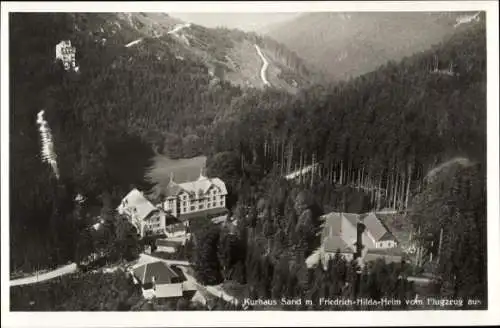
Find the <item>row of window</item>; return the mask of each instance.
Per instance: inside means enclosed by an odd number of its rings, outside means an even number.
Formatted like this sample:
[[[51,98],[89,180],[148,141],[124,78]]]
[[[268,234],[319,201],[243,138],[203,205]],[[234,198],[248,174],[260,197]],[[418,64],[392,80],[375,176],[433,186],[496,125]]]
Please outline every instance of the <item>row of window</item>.
[[[154,233],[159,234],[164,232],[164,229],[161,227],[151,225],[146,227],[145,226],[144,233],[147,235],[151,235],[149,234]]]
[[[396,247],[396,243],[392,241],[388,241],[386,242],[381,242],[377,243],[376,247],[381,248],[391,248]]]
[[[65,47],[61,49],[61,53],[64,54],[75,54],[76,52],[76,48],[72,47]]]
[[[217,203],[216,202],[212,202],[207,204],[207,208],[217,207]],[[185,206],[184,205],[181,209],[181,213],[187,212],[187,207]],[[204,205],[203,204],[199,204],[201,205],[198,205],[198,210],[202,210],[204,209]],[[191,207],[190,205],[190,211],[194,211],[196,210],[196,206],[192,205]],[[219,202],[220,206],[224,206],[224,201],[221,201]]]
[[[203,199],[199,200],[200,201],[194,200],[190,202],[194,205],[196,205],[197,202],[203,202],[204,204],[205,200]],[[211,201],[210,200],[214,201],[214,203],[217,199],[216,196],[213,196],[211,200],[210,198],[207,200]],[[182,201],[182,206],[187,206],[188,201]],[[220,195],[222,196],[219,196],[219,199],[222,200],[224,199],[224,196]]]

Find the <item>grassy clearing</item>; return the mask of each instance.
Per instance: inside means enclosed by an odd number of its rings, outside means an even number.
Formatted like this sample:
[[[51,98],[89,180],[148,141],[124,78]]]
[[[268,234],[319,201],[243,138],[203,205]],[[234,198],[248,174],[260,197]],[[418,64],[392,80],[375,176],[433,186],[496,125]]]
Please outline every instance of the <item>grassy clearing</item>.
[[[146,173],[146,178],[154,183],[164,183],[169,181],[171,173],[173,173],[174,181],[178,183],[197,179],[200,173],[200,169],[205,166],[206,160],[206,156],[200,156],[187,159],[172,159],[163,155],[156,155],[153,160],[152,168]]]

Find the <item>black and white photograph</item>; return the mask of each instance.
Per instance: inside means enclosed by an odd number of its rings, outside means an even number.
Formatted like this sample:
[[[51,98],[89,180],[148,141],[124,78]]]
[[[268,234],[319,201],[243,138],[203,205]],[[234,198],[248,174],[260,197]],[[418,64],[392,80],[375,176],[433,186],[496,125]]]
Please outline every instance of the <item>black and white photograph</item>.
[[[86,312],[147,312],[152,320],[156,315],[190,311],[191,320],[202,319],[205,312],[218,311],[255,320],[264,311],[279,311],[275,323],[295,313],[328,313],[337,320],[344,312],[377,313],[426,320],[424,313],[438,312],[453,318],[455,311],[484,314],[491,321],[491,312],[498,304],[498,250],[498,83],[498,40],[498,2],[470,2],[460,10],[459,1],[428,9],[408,0],[396,10],[375,1],[362,10],[331,1],[307,9],[307,2],[282,12],[280,2],[263,2],[260,10],[224,10],[224,2],[161,6],[135,2],[136,11],[118,3],[104,7],[90,2],[70,11],[40,4],[40,10],[2,8],[2,52],[2,314]],[[31,321],[32,326],[62,323]],[[496,31],[487,28],[495,19]],[[259,8],[258,1],[245,6]]]

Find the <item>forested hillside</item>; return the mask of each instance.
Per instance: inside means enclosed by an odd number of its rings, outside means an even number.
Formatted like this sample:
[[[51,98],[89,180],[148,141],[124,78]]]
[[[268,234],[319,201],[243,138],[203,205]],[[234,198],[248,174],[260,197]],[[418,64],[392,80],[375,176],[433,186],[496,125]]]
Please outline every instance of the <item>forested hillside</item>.
[[[478,25],[454,35],[442,43],[425,52],[403,59],[400,63],[390,62],[375,71],[348,82],[316,87],[303,91],[295,100],[290,101],[270,93],[254,95],[237,114],[221,122],[215,127],[214,152],[229,151],[239,152],[250,162],[270,169],[277,164],[283,174],[296,167],[305,166],[314,162],[322,164],[318,174],[332,182],[381,188],[386,199],[380,206],[403,208],[407,207],[412,191],[418,190],[424,174],[435,165],[448,159],[460,155],[481,162],[485,162],[486,128],[486,78],[485,33],[484,26]],[[435,70],[436,58],[439,69]]]
[[[83,218],[90,215],[90,205],[97,207],[103,216],[109,216],[121,197],[133,187],[148,189],[144,176],[156,151],[174,158],[208,155],[208,174],[223,178],[231,192],[229,206],[241,217],[248,215],[241,238],[248,250],[219,274],[225,276],[236,275],[243,283],[253,276],[257,285],[266,283],[273,273],[254,274],[271,261],[275,270],[291,270],[289,286],[295,286],[296,273],[304,271],[303,260],[317,245],[315,233],[317,217],[327,209],[362,211],[378,207],[410,208],[415,193],[424,188],[423,176],[433,166],[451,157],[464,156],[475,162],[485,163],[486,126],[486,45],[484,24],[475,24],[428,50],[397,62],[390,62],[373,72],[347,82],[305,88],[295,95],[276,87],[264,90],[236,86],[222,79],[215,84],[209,65],[199,57],[200,52],[178,53],[185,47],[168,35],[150,38],[126,24],[104,30],[105,36],[98,37],[83,26],[95,27],[110,22],[101,16],[75,16],[38,14],[11,17],[11,219],[11,269],[48,267],[74,260],[79,248]],[[271,40],[234,31],[219,30],[215,35],[193,25],[190,34],[197,40],[218,39],[192,48],[223,58],[230,47],[211,46],[229,40],[245,39],[246,44],[258,43],[269,59],[292,71],[288,80],[307,81],[308,71],[299,58]],[[36,115],[43,108],[51,128],[61,177],[56,179],[41,158]],[[54,45],[65,39],[71,39],[77,50],[78,73],[64,71],[61,64],[54,61]],[[301,188],[281,182],[275,177],[316,162],[320,168],[315,174],[302,179]],[[338,189],[362,186],[383,192],[368,194],[369,202],[354,209],[348,196],[339,196]],[[73,200],[78,192],[88,199],[82,213],[76,210]],[[312,290],[313,286],[301,282],[291,295]],[[274,281],[276,295],[286,290],[286,282]],[[390,280],[385,287],[394,291],[396,282]],[[267,287],[253,296],[273,293]],[[141,38],[141,42],[127,48],[125,44]],[[213,242],[217,237],[203,238],[202,244]],[[369,293],[379,293],[373,285]]]
[[[420,230],[416,237],[422,246],[424,257],[437,260],[435,271],[442,279],[442,284],[440,290],[441,295],[459,298],[476,297],[483,300],[487,299],[487,244],[486,183],[485,164],[470,162],[463,164],[457,161],[449,163],[441,173],[432,179],[426,179],[426,184],[421,193],[416,197],[410,218],[410,222]]]
[[[467,28],[469,24],[474,24],[475,20],[468,21],[465,17],[473,17],[476,12],[451,12],[447,13],[437,12],[323,12],[303,14],[289,21],[268,27],[264,32],[296,52],[309,63],[330,74],[333,79],[342,80],[372,71],[389,60],[399,60],[414,53],[427,50],[430,46],[441,41],[445,37],[450,35],[458,29]],[[484,21],[484,15],[480,18]]]
[[[422,296],[436,295],[480,299],[482,309],[486,304],[485,182],[486,144],[486,43],[484,26],[478,25],[463,30],[425,52],[384,65],[374,72],[346,82],[304,90],[297,98],[286,98],[271,92],[247,95],[239,105],[240,110],[230,112],[213,127],[214,143],[207,163],[209,175],[222,177],[234,195],[233,220],[221,228],[201,229],[196,239],[195,264],[199,280],[208,284],[222,284],[242,298],[278,299],[283,296],[317,299],[323,295],[334,296],[394,297],[402,300],[414,297],[415,286],[397,277],[430,267],[437,280]],[[366,268],[356,281],[356,266],[337,257],[326,272],[318,268],[307,270],[303,261],[318,245],[319,216],[326,211],[363,212],[382,207],[390,207],[411,212],[407,218],[421,252],[419,260],[409,259],[412,265],[395,266],[378,263]],[[319,163],[319,171],[292,182],[277,177],[312,163]],[[469,164],[461,168],[464,157]],[[269,304],[254,307],[269,309]],[[470,257],[469,248],[478,256]],[[392,308],[403,309],[404,304]]]
[[[260,73],[263,64],[253,44],[259,44],[263,51],[277,52],[269,60],[270,72],[268,76],[276,93],[284,94],[300,87],[291,83],[293,78],[304,87],[312,76],[299,59],[280,45],[243,32],[184,25],[167,15],[135,13],[55,14],[35,14],[15,14],[10,16],[11,100],[11,161],[12,203],[12,235],[25,235],[38,231],[30,238],[12,238],[12,250],[23,255],[15,256],[16,266],[30,262],[30,257],[40,258],[37,265],[53,261],[39,244],[56,245],[76,233],[72,219],[67,217],[72,211],[72,200],[77,193],[85,195],[90,204],[101,206],[103,193],[113,205],[132,185],[144,186],[144,172],[151,164],[151,159],[155,152],[164,153],[173,158],[201,155],[212,140],[210,125],[227,111],[238,110],[233,104],[262,84]],[[40,158],[40,142],[36,124],[36,114],[43,109],[52,133],[61,177],[57,182]],[[63,70],[62,63],[55,60],[55,45],[62,40],[70,40],[76,49],[77,72]],[[73,247],[63,247],[66,253],[64,262],[72,252]],[[241,55],[230,60],[228,56],[236,51]],[[243,68],[241,64],[250,60],[254,63]],[[220,61],[219,70],[214,65],[214,60]],[[228,60],[233,66],[229,77]]]
[[[67,254],[61,259],[54,259],[49,254],[67,241],[74,240],[76,234],[72,214],[72,199],[78,191],[88,197],[90,203],[104,193],[114,193],[115,200],[133,184],[141,183],[157,142],[163,145],[167,136],[205,140],[204,130],[212,121],[219,108],[242,92],[224,82],[220,88],[212,88],[206,67],[199,63],[187,60],[177,60],[168,48],[147,40],[137,48],[125,48],[124,43],[141,35],[125,25],[116,31],[102,29],[110,39],[104,44],[91,31],[98,26],[108,27],[108,17],[98,15],[30,14],[11,16],[10,63],[11,71],[11,164],[11,223],[11,237],[12,263],[15,268],[24,263],[30,266],[45,266],[49,262],[61,263],[71,258],[72,247],[62,247]],[[39,154],[40,144],[36,123],[36,115],[41,109],[45,110],[47,120],[52,131],[61,174],[60,181],[55,181],[48,167],[42,162]],[[63,39],[71,39],[77,50],[76,60],[81,69],[78,73],[64,71],[61,63],[55,61],[55,45]],[[204,147],[199,143],[194,145],[195,156]],[[158,53],[163,56],[162,61],[155,57]],[[56,208],[63,203],[65,208]]]

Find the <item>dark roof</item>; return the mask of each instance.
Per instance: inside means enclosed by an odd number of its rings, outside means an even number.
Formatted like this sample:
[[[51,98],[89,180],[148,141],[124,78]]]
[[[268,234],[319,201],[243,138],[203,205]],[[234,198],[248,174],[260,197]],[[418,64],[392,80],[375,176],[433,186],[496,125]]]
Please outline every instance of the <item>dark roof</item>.
[[[386,263],[390,263],[393,262],[398,263],[402,261],[402,256],[400,255],[393,255],[379,254],[367,253],[363,259],[364,262],[368,262],[375,261],[379,259],[383,259]]]
[[[366,254],[363,259],[366,262],[375,261],[379,259],[383,259],[386,263],[397,262],[401,262],[403,258],[404,254],[404,253],[401,248],[397,247],[398,248],[380,249],[368,249]]]
[[[174,182],[170,182],[161,192],[165,197],[176,196],[182,189],[178,184]]]
[[[157,239],[156,241],[156,245],[159,246],[164,246],[177,247],[181,245],[182,243],[182,241],[167,240],[163,239]]]
[[[178,278],[178,276],[165,262],[159,261],[145,264],[139,267],[134,270],[134,275],[143,285],[148,283],[152,283],[153,277],[155,277],[155,284],[167,284],[172,283],[172,278]]]
[[[207,217],[210,218],[214,216],[221,215],[227,213],[227,209],[225,208],[213,208],[202,211],[194,212],[179,215],[179,219],[182,221],[185,221],[190,219]]]
[[[174,224],[171,224],[165,227],[166,232],[170,233],[181,232],[187,230],[184,224],[182,223],[178,223]]]
[[[169,213],[167,213],[165,219],[165,225],[168,226],[173,225],[182,224],[180,220],[174,216]]]
[[[399,247],[394,247],[396,248],[375,248],[369,249],[367,250],[367,254],[376,254],[380,255],[397,256],[403,256],[404,254],[403,250]]]

